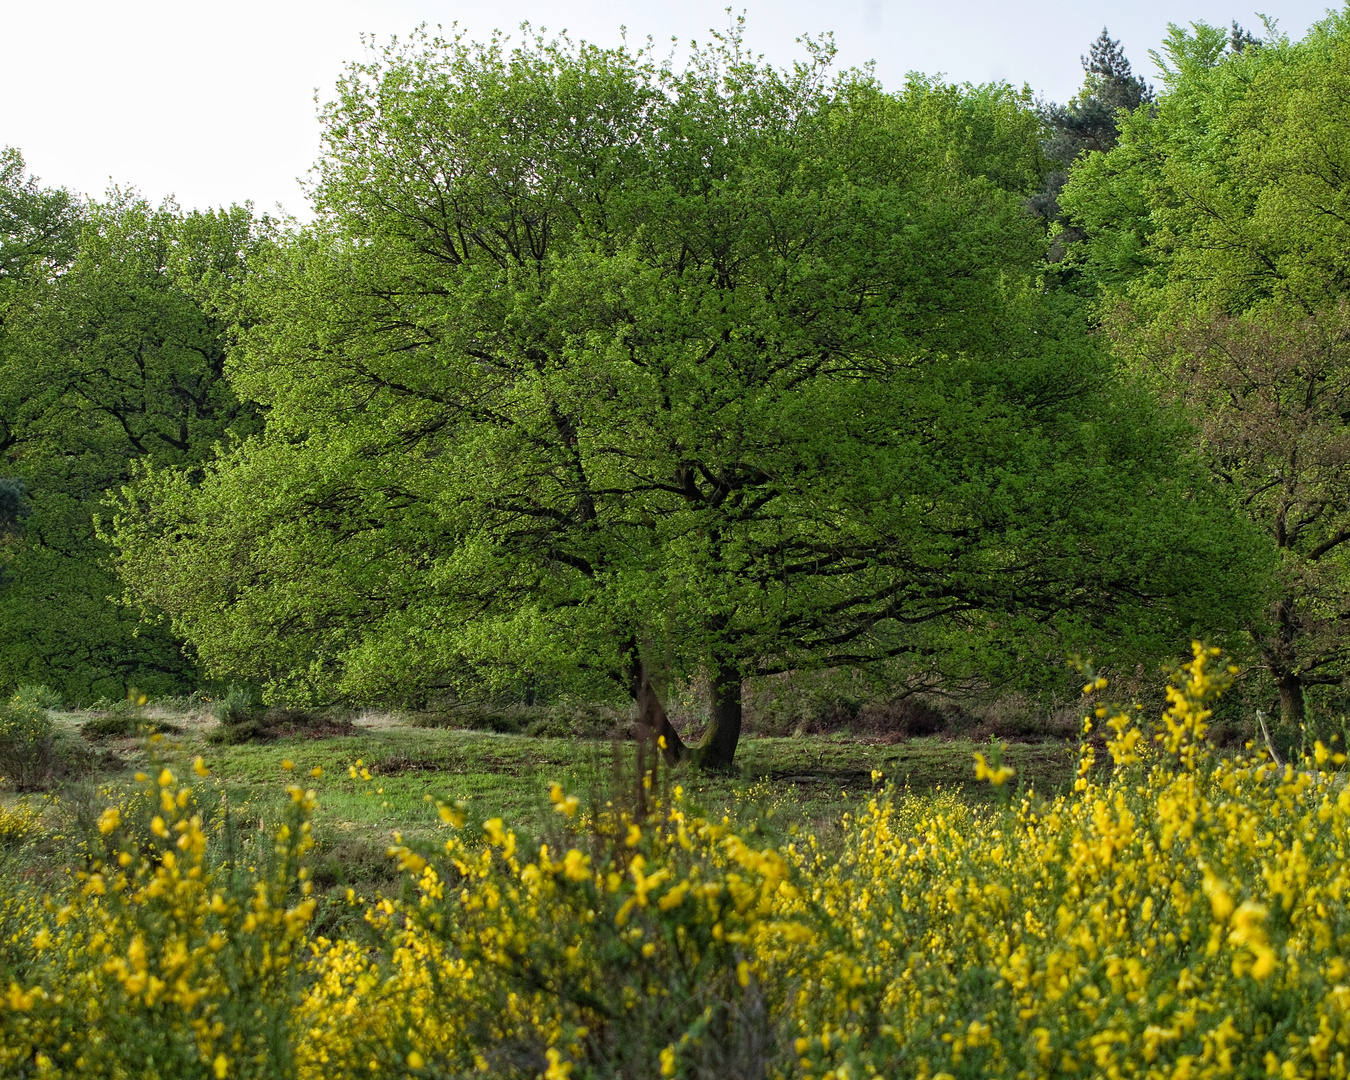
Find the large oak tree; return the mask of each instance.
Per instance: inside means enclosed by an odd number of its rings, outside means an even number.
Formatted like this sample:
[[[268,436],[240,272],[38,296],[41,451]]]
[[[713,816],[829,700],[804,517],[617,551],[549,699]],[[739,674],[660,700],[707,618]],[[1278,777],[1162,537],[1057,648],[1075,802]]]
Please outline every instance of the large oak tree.
[[[800,664],[899,664],[930,675],[995,679],[1073,647],[1113,639],[1138,655],[1196,627],[1238,617],[1248,579],[1222,515],[1189,481],[1149,400],[1118,384],[1071,300],[1045,292],[1035,277],[1045,247],[1024,200],[1042,181],[1037,116],[1007,87],[959,88],[918,80],[892,95],[858,71],[832,77],[825,48],[785,73],[746,56],[735,34],[675,71],[640,53],[534,40],[517,48],[418,38],[348,72],[327,112],[313,223],[279,246],[252,283],[252,330],[230,364],[234,387],[267,411],[267,433],[241,442],[203,470],[149,470],[123,495],[115,532],[131,595],[166,611],[212,667],[266,681],[273,696],[414,697],[460,679],[529,670],[562,679],[613,678],[662,721],[650,687],[652,667],[711,674],[715,714],[697,754],[706,765],[729,765],[739,736],[742,679]],[[671,757],[687,750],[664,724]]]

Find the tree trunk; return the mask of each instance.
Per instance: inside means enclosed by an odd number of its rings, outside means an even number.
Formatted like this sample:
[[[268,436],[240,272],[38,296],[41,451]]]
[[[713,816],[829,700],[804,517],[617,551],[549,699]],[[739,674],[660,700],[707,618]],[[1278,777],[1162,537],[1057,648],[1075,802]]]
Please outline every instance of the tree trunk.
[[[714,678],[712,712],[708,728],[695,753],[695,760],[701,768],[717,771],[726,771],[732,767],[742,725],[742,683],[740,671],[728,665],[720,665]]]
[[[1280,697],[1281,721],[1283,726],[1290,729],[1296,729],[1303,724],[1305,717],[1304,685],[1298,675],[1292,672],[1285,672],[1278,676],[1277,681]]]
[[[666,710],[644,672],[638,695],[638,738],[650,740],[659,746],[668,765],[675,765],[689,756],[689,749],[669,720]]]
[[[1300,629],[1301,621],[1297,613],[1294,596],[1284,596],[1275,606],[1273,614],[1276,627],[1276,636],[1265,644],[1263,651],[1267,666],[1279,691],[1281,723],[1287,730],[1301,726],[1305,718],[1305,686],[1296,671],[1298,664],[1294,645]]]
[[[640,743],[649,741],[659,746],[668,765],[674,765],[690,757],[690,750],[671,723],[665,709],[653,687],[648,673],[640,658],[640,651],[635,639],[631,639],[626,650],[630,691],[637,706],[637,736]],[[640,749],[639,760],[643,756]]]

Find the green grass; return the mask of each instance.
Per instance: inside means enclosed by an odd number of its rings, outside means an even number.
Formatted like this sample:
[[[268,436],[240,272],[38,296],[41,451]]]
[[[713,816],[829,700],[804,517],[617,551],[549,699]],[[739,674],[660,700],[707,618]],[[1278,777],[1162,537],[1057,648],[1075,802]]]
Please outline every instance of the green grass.
[[[498,816],[509,822],[527,822],[548,811],[547,790],[556,781],[579,793],[609,783],[616,751],[624,765],[632,765],[633,745],[407,727],[324,739],[289,739],[233,747],[201,746],[190,739],[165,742],[166,752],[182,766],[200,752],[235,804],[279,799],[285,783],[293,777],[320,790],[320,820],[357,828],[434,828],[437,814],[427,797],[466,801],[481,817]],[[769,790],[805,818],[835,809],[841,801],[873,789],[872,770],[919,793],[940,787],[958,789],[968,798],[988,800],[999,793],[973,780],[972,754],[980,745],[964,740],[918,739],[891,745],[867,744],[845,736],[745,739],[738,753],[739,774],[723,778],[678,770],[673,775],[690,796],[709,806],[742,802],[748,789]],[[1053,744],[1013,744],[1004,753],[1023,778],[1045,792],[1060,790],[1073,773],[1074,757],[1065,747]],[[348,777],[348,770],[360,759],[373,775],[370,783]],[[307,775],[314,766],[323,768],[323,778],[312,782]],[[283,759],[295,763],[293,775],[282,770]]]
[[[148,743],[136,738],[100,739],[97,753],[85,752],[87,776],[66,788],[61,805],[48,813],[66,828],[74,799],[97,800],[135,787],[134,773],[167,765],[184,776],[200,754],[212,775],[196,785],[205,805],[227,804],[246,845],[274,828],[286,799],[285,786],[293,782],[317,789],[315,881],[326,893],[353,888],[367,892],[394,887],[393,867],[385,854],[393,832],[426,837],[441,828],[434,800],[465,801],[471,821],[498,817],[525,833],[544,831],[552,818],[547,789],[555,780],[587,802],[632,783],[634,744],[418,727],[391,719],[379,727],[357,727],[352,734],[313,738],[292,737],[235,746],[208,743],[209,721],[169,716],[185,732]],[[680,784],[691,801],[711,814],[770,819],[779,828],[808,824],[823,841],[837,832],[840,817],[874,789],[873,771],[917,794],[946,788],[973,802],[1007,798],[1007,791],[973,781],[972,754],[982,746],[965,739],[920,738],[888,745],[841,734],[784,738],[748,737],[741,741],[734,776],[710,776],[682,770],[664,775],[663,784]],[[1052,743],[1008,744],[1003,755],[1018,770],[1018,780],[1048,795],[1063,790],[1071,781],[1076,760],[1070,747]],[[58,718],[71,746],[89,746],[78,732],[83,718],[74,713]],[[359,759],[372,774],[369,782],[348,774]],[[323,770],[319,779],[309,777],[316,765]]]

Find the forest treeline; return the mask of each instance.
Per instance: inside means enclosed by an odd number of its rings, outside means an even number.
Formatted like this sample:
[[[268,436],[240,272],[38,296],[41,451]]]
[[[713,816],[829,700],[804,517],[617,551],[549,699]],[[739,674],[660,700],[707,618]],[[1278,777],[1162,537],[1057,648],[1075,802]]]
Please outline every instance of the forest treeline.
[[[889,92],[867,71],[836,71],[828,42],[785,71],[748,54],[739,28],[673,67],[642,51],[528,38],[519,46],[419,34],[347,69],[325,109],[309,224],[273,220],[247,206],[189,214],[121,190],[89,203],[35,181],[13,149],[0,158],[0,684],[47,683],[73,701],[246,681],[275,701],[412,703],[483,689],[631,697],[667,736],[667,753],[724,765],[735,754],[744,679],[803,669],[854,668],[894,693],[1044,686],[1075,652],[1112,671],[1146,670],[1203,636],[1240,656],[1250,693],[1297,727],[1311,699],[1334,708],[1347,675],[1350,595],[1350,12],[1319,22],[1302,40],[1199,24],[1170,30],[1150,88],[1105,31],[1091,48],[1080,94],[1058,106],[1007,85],[960,86],[918,76]],[[711,723],[700,747],[684,747],[652,689],[697,672],[711,687]]]

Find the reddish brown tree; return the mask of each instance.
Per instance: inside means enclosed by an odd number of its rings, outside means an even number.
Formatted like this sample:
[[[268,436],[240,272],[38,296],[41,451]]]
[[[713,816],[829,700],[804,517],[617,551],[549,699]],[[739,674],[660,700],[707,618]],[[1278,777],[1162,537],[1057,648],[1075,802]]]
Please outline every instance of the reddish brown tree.
[[[1350,674],[1350,425],[1350,303],[1343,301],[1314,312],[1269,309],[1258,315],[1179,319],[1175,327],[1151,338],[1133,331],[1127,308],[1118,313],[1117,332],[1127,351],[1142,347],[1144,367],[1155,375],[1163,395],[1185,406],[1198,433],[1198,447],[1216,482],[1230,489],[1234,502],[1270,539],[1279,555],[1277,582],[1266,625],[1251,627],[1263,660],[1279,692],[1282,721],[1298,725],[1305,716],[1305,688],[1317,685],[1342,685]]]

